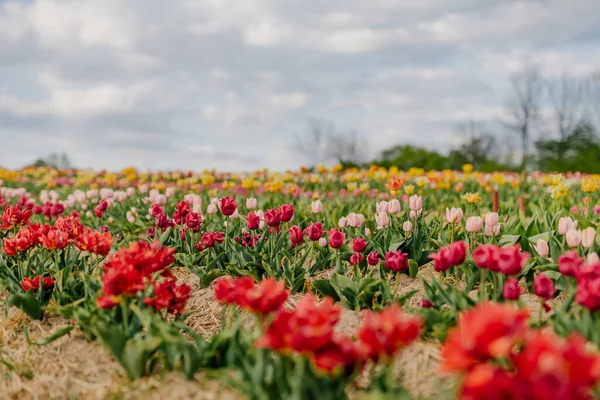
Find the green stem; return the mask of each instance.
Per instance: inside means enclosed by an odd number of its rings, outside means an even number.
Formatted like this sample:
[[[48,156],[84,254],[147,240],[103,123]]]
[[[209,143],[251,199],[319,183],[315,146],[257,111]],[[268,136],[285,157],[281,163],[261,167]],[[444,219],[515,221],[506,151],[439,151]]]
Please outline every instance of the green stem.
[[[485,300],[486,296],[485,283],[485,276],[486,270],[483,268],[481,268],[480,273],[480,301],[481,301]]]

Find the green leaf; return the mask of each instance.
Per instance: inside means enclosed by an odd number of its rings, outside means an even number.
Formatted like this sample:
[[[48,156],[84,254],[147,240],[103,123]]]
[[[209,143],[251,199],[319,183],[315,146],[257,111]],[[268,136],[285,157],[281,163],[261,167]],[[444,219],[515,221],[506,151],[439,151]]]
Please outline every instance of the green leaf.
[[[503,246],[513,246],[521,239],[521,235],[510,235],[506,234],[502,236],[501,236],[499,240],[500,245]]]
[[[52,335],[40,340],[39,340],[35,343],[39,346],[43,346],[48,344],[56,340],[72,331],[75,327],[71,325],[62,328],[58,330]]]
[[[413,260],[409,260],[409,276],[414,279],[417,275],[419,267],[417,262]]]
[[[323,279],[321,280],[316,280],[312,282],[312,286],[317,292],[323,296],[327,296],[332,298],[336,301],[340,301],[341,299],[332,285],[329,280]]]
[[[210,272],[203,275],[200,279],[200,284],[201,288],[205,288],[209,286],[214,280],[224,275],[226,275],[226,271],[220,270],[214,270]]]
[[[10,306],[14,306],[19,308],[31,318],[37,320],[42,320],[44,313],[38,300],[30,293],[15,293],[9,297],[6,303],[7,310]]]

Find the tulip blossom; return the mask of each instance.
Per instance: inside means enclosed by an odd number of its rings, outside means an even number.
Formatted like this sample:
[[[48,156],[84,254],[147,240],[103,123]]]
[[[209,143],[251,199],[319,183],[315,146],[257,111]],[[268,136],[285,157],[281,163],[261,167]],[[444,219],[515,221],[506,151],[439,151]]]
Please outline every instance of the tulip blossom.
[[[499,224],[499,217],[498,213],[494,212],[489,212],[486,214],[485,221],[486,225],[489,225],[490,227],[494,227]]]
[[[409,198],[409,206],[410,210],[418,212],[419,214],[423,207],[423,204],[422,197],[417,195],[414,195]]]
[[[361,238],[355,238],[352,243],[353,247],[353,251],[357,253],[362,253],[365,249],[367,245],[367,243],[365,239]]]
[[[473,216],[466,219],[466,231],[471,233],[475,233],[480,231],[482,229],[483,223],[483,218],[482,218],[478,216]]]
[[[329,232],[329,246],[335,249],[339,249],[344,243],[345,238],[345,234],[337,229],[331,229]]]
[[[392,214],[396,214],[400,212],[401,210],[401,208],[399,200],[395,199],[392,199],[389,203],[389,213]]]
[[[408,221],[405,221],[402,226],[403,231],[407,234],[411,232],[413,230],[413,226],[412,222]]]
[[[534,248],[538,254],[542,257],[547,257],[549,253],[549,247],[547,242],[543,239],[539,239],[535,245],[534,244]]]
[[[338,221],[338,227],[341,229],[345,228],[347,224],[347,218],[345,217],[341,217]]]
[[[571,250],[562,255],[559,257],[558,262],[559,272],[565,276],[573,277],[577,276],[578,272],[585,261],[575,250]]]
[[[461,221],[463,216],[463,212],[461,208],[456,208],[454,207],[450,209],[446,207],[446,218],[449,224],[460,224]]]
[[[577,221],[573,221],[570,217],[559,218],[558,232],[562,235],[566,235],[569,231],[574,230],[576,230],[578,226],[578,222]]]
[[[247,198],[246,201],[246,208],[249,210],[253,210],[257,208],[257,199],[255,198]]]
[[[595,242],[596,236],[596,232],[594,228],[590,227],[586,228],[581,231],[581,245],[585,248],[591,248]]]
[[[385,267],[390,270],[396,272],[403,272],[407,270],[409,266],[408,261],[408,254],[404,253],[400,251],[391,251],[386,253],[385,262]]]
[[[497,224],[493,226],[488,224],[485,225],[484,234],[488,237],[496,237],[499,235],[500,231],[500,224]]]
[[[378,265],[380,261],[380,258],[378,253],[374,251],[372,251],[367,257],[368,264],[372,266]]]
[[[533,288],[536,295],[544,300],[548,300],[552,298],[554,294],[555,290],[554,284],[552,280],[544,273],[540,273],[534,277],[534,281]]]
[[[582,237],[582,233],[580,230],[576,229],[572,229],[566,233],[566,241],[568,246],[571,247],[576,247],[580,245]]]
[[[376,215],[375,219],[378,227],[380,229],[386,227],[389,223],[389,218],[388,214],[384,212],[380,212],[380,213]]]
[[[323,210],[323,205],[321,201],[319,200],[314,200],[311,205],[311,209],[312,213],[318,214],[322,212]]]
[[[509,278],[504,284],[502,292],[504,299],[509,300],[515,301],[519,299],[521,292],[518,282],[516,278]]]
[[[355,213],[350,213],[346,218],[346,225],[351,227],[355,227],[356,228],[361,226],[365,221],[364,215]]]

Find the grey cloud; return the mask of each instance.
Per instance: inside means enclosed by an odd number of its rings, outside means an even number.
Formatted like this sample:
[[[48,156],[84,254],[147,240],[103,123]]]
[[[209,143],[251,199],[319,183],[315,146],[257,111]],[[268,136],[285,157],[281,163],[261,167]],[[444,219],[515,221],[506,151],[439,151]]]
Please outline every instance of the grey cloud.
[[[590,73],[600,60],[591,52],[581,51],[581,45],[592,46],[599,43],[600,4],[594,0],[561,1],[463,0],[372,0],[333,0],[326,2],[291,0],[236,1],[184,0],[169,3],[159,0],[106,1],[76,0],[37,0],[0,2],[0,139],[13,141],[0,149],[0,162],[19,168],[28,159],[51,150],[66,150],[79,166],[118,168],[131,164],[144,168],[192,168],[252,169],[264,166],[282,169],[304,162],[289,144],[311,116],[324,118],[343,128],[355,128],[369,138],[373,153],[395,143],[407,142],[449,149],[458,120],[467,117],[495,120],[501,113],[507,75],[517,66],[532,61],[542,64],[552,73],[571,67],[580,74]]]

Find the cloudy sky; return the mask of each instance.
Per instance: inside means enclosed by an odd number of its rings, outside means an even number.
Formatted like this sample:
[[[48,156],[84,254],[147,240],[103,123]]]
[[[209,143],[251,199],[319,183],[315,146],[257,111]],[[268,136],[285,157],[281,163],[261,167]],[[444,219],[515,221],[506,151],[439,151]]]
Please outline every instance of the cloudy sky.
[[[66,151],[76,166],[115,169],[130,165],[145,169],[198,169],[246,170],[264,166],[278,169],[293,168],[305,161],[292,147],[294,135],[305,130],[308,118],[326,119],[342,129],[355,129],[368,139],[371,153],[397,143],[411,143],[447,150],[455,139],[456,123],[464,119],[495,119],[502,115],[509,74],[525,63],[540,65],[546,74],[587,74],[600,66],[600,0],[327,0],[42,0],[12,1],[0,0],[0,165],[17,168],[53,151]]]

